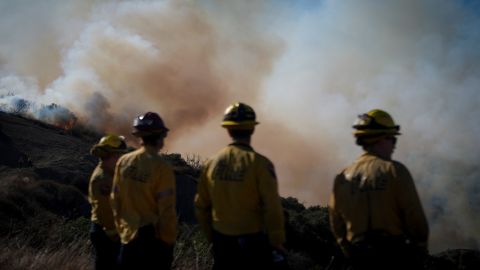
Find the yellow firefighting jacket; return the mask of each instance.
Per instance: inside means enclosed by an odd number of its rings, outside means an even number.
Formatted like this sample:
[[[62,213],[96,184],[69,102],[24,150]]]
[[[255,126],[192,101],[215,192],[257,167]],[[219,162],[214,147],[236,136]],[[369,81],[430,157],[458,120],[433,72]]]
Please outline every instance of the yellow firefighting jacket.
[[[98,224],[102,226],[107,235],[112,237],[117,234],[116,230],[109,198],[112,187],[113,175],[110,174],[102,168],[102,162],[100,162],[92,174],[89,184],[89,195],[88,199],[92,207],[91,212],[91,221]]]
[[[380,231],[392,236],[405,236],[418,245],[426,249],[429,231],[426,218],[412,178],[407,168],[402,164],[396,161],[382,159],[372,154],[364,153],[353,164],[336,177],[329,205],[330,224],[337,241],[344,250],[348,249],[349,244],[359,239],[367,232]]]
[[[195,199],[195,206],[197,218],[207,236],[211,240],[212,229],[227,235],[239,235],[263,232],[267,233],[271,244],[275,246],[281,244],[285,241],[284,220],[282,207],[278,191],[277,181],[273,165],[267,158],[257,153],[248,145],[234,143],[221,150],[218,154],[208,161],[201,175]]]
[[[153,224],[156,230],[156,237],[162,240],[168,244],[173,244],[176,238],[175,179],[172,168],[164,161],[161,158],[153,148],[145,146],[137,150],[124,155],[118,160],[114,175],[113,188],[111,195],[111,200],[115,223],[120,236],[121,242],[125,244],[134,239],[139,228],[143,226]]]

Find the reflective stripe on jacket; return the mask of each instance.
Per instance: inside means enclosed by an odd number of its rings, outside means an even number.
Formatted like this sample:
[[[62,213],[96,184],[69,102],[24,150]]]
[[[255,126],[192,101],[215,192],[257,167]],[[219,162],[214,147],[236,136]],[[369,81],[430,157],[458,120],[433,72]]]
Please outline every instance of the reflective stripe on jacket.
[[[385,160],[366,152],[358,158],[353,164],[336,177],[329,205],[330,222],[332,230],[339,244],[345,249],[355,239],[361,239],[365,233],[375,231],[381,231],[393,236],[405,236],[418,245],[426,248],[429,231],[426,218],[412,178],[407,168],[397,161]]]
[[[173,170],[158,154],[154,149],[147,147],[141,147],[140,149],[122,156],[117,163],[114,176],[113,189],[111,196],[112,205],[116,226],[121,238],[121,242],[125,244],[134,239],[139,228],[146,225],[153,224],[156,230],[156,237],[162,240],[168,244],[173,244],[176,238],[175,181]]]
[[[102,167],[102,162],[100,162],[92,174],[89,184],[89,194],[88,198],[91,205],[91,221],[99,225],[106,231],[108,235],[116,234],[115,227],[112,210],[109,199],[110,194],[112,187],[113,176],[106,172]]]
[[[197,219],[211,241],[212,228],[225,235],[241,235],[262,232],[266,232],[272,245],[278,245],[285,241],[284,221],[283,212],[278,191],[277,181],[273,165],[267,158],[255,152],[250,146],[242,144],[231,144],[222,150],[208,161],[201,175],[195,201]]]

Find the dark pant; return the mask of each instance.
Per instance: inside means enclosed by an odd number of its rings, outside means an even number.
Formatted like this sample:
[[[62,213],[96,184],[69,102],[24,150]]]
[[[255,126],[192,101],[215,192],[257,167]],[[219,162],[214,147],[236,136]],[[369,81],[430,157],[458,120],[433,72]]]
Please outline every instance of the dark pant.
[[[113,241],[106,235],[101,225],[96,224],[92,222],[90,232],[90,239],[92,243],[94,249],[95,259],[95,269],[100,270],[104,270],[117,269],[117,259],[120,246],[120,242]]]
[[[213,233],[213,240],[214,270],[233,269],[272,269],[273,264],[271,249],[266,235],[262,233],[234,236],[225,235],[215,231]]]
[[[137,270],[152,269],[158,270],[165,269],[170,269],[173,258],[173,245],[169,245],[155,237],[155,229],[151,224],[140,228],[137,233],[137,236],[127,244],[122,244],[120,250],[119,261],[120,269],[125,270],[129,270],[133,269]]]
[[[408,244],[403,237],[393,237],[376,237],[364,239],[353,244],[351,248],[351,259],[352,265],[355,270],[362,270],[366,269],[371,270],[382,270],[386,269],[395,270],[411,270],[422,269],[422,258],[412,245]]]

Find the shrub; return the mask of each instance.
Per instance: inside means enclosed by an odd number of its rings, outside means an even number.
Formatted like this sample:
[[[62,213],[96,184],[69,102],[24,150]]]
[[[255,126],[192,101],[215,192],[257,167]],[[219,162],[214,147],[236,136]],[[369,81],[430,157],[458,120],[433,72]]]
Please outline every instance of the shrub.
[[[75,126],[78,119],[75,114],[68,109],[64,107],[54,103],[48,105],[44,105],[38,110],[37,115],[38,119],[62,128],[66,129],[70,129]]]
[[[76,219],[82,216],[87,216],[89,211],[89,205],[85,197],[79,190],[72,186],[59,184],[52,181],[26,182],[16,180],[5,187],[0,194],[0,235],[14,234],[19,231],[25,230],[28,225],[37,226],[39,221],[45,222],[59,219]],[[43,224],[46,226],[52,226],[49,224]]]
[[[188,155],[186,160],[181,157],[181,154],[175,153],[166,154],[162,154],[162,158],[168,163],[172,166],[177,174],[189,175],[193,177],[197,177],[200,175],[201,169],[203,165],[200,157],[195,155]]]
[[[93,144],[94,143],[98,141],[103,135],[103,133],[90,126],[87,126],[82,123],[76,123],[69,131],[72,136],[82,139]]]
[[[16,229],[17,226],[25,223],[25,218],[20,208],[6,198],[0,198],[0,235],[5,235]]]
[[[328,218],[328,211],[327,207],[313,206],[307,208],[296,199],[290,197],[282,200],[282,204],[284,208],[286,221],[286,228],[287,240],[286,245],[293,253],[297,253],[297,256],[301,255],[311,260],[319,265],[327,265],[332,257],[338,254],[338,250],[333,236],[330,230]]]
[[[211,246],[201,231],[198,225],[192,225],[182,224],[179,231],[179,235],[175,246],[174,259],[172,266],[173,269],[190,269],[194,270],[211,269],[213,262],[213,258],[211,252]]]
[[[10,112],[14,114],[24,114],[28,112],[31,107],[32,103],[25,99],[21,98],[13,98],[11,101],[11,103]]]
[[[194,176],[199,176],[204,166],[205,162],[206,161],[199,156],[201,155],[198,155],[190,154],[186,156],[186,163],[192,168],[195,173]]]
[[[30,190],[30,195],[32,199],[36,200],[41,207],[55,214],[69,219],[73,218],[77,218],[88,213],[89,206],[88,202],[82,193],[75,187],[68,185],[61,184],[51,181],[38,181],[40,182],[33,183]]]
[[[46,269],[92,269],[92,265],[91,246],[86,236],[89,230],[85,228],[86,219],[82,218],[71,221],[63,221],[53,216],[37,216],[27,228],[22,233],[0,239],[0,269],[31,269],[35,270]]]

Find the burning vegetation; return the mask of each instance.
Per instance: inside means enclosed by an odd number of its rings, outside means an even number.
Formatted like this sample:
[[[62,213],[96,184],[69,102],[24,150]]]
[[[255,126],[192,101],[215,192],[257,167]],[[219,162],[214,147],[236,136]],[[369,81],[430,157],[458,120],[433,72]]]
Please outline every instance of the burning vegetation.
[[[41,120],[61,128],[67,130],[69,130],[73,128],[77,122],[78,119],[73,112],[66,108],[54,103],[48,105],[43,105],[38,112],[38,118]]]
[[[46,123],[50,124],[65,130],[71,130],[77,124],[78,120],[77,116],[72,111],[65,107],[55,103],[52,103],[48,105],[43,104],[39,106],[34,102],[18,96],[12,92],[8,92],[8,93],[0,95],[0,111],[6,112],[31,118],[34,118]]]

